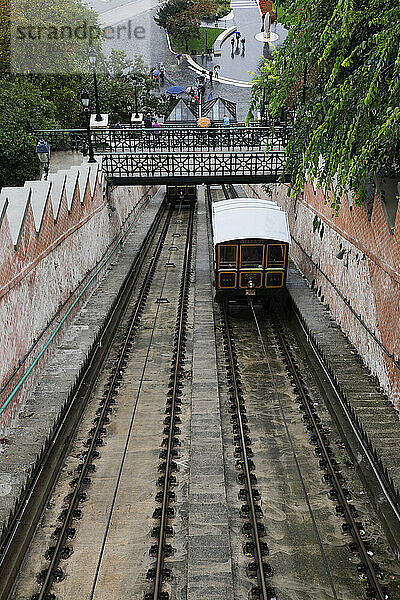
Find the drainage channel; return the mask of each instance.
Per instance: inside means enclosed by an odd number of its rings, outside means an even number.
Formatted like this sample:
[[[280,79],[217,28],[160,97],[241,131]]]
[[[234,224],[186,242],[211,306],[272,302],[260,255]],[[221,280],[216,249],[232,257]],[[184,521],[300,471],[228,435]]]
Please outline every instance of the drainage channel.
[[[162,505],[154,510],[153,517],[158,523],[152,530],[152,536],[158,538],[156,543],[151,546],[149,555],[155,558],[155,565],[148,570],[147,577],[148,581],[152,583],[152,589],[145,594],[145,600],[168,600],[170,596],[168,591],[163,590],[163,584],[171,578],[171,571],[164,560],[173,554],[173,547],[166,541],[173,536],[173,528],[170,523],[175,511],[171,505],[175,500],[175,493],[172,488],[177,484],[176,476],[177,466],[176,460],[179,456],[179,446],[180,422],[183,369],[186,341],[186,326],[187,322],[191,267],[194,214],[194,207],[191,207],[188,223],[179,297],[170,380],[166,403],[163,438],[159,457],[162,461],[159,466],[160,476],[157,483],[161,488],[154,499]]]
[[[390,596],[389,592],[381,583],[383,574],[379,567],[371,559],[372,552],[369,543],[364,541],[365,530],[363,524],[357,520],[358,514],[355,506],[351,502],[351,495],[345,484],[340,466],[334,457],[328,437],[328,433],[323,426],[310,397],[299,368],[298,363],[279,324],[279,316],[274,314],[270,324],[273,330],[275,338],[293,388],[300,410],[303,414],[303,420],[306,424],[310,444],[315,445],[315,453],[319,460],[319,466],[324,472],[324,480],[330,487],[328,495],[330,499],[336,503],[336,514],[344,519],[342,530],[344,534],[351,534],[353,540],[349,545],[350,551],[360,558],[357,567],[357,574],[361,581],[365,582],[365,597],[372,600],[388,600]],[[267,350],[267,344],[264,339],[252,300],[250,299],[249,304],[254,320],[272,384],[274,396],[280,405],[288,436],[290,436]],[[325,565],[334,598],[338,598],[335,582],[326,558],[323,544],[312,509],[311,505],[307,499],[307,492],[303,481],[304,492],[320,547],[322,559]],[[293,443],[291,442],[292,451],[298,466],[299,475],[302,480],[300,464]]]

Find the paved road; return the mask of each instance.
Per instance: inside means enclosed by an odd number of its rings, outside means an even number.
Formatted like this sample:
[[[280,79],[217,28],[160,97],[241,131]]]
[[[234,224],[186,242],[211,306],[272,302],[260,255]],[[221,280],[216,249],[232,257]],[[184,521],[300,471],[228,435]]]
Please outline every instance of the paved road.
[[[221,68],[219,76],[235,80],[250,82],[254,73],[258,72],[264,58],[271,59],[273,49],[272,45],[256,40],[255,35],[261,31],[260,11],[256,0],[231,0],[231,6],[235,17],[226,23],[229,28],[234,27],[246,41],[244,47],[241,43],[237,44],[235,33],[224,41],[221,48],[222,55],[207,62],[207,68],[213,68],[214,64],[219,64]],[[280,35],[275,46],[280,45],[286,35],[286,31],[280,24],[274,25],[270,29]],[[201,67],[203,63],[201,57],[197,57],[196,61]],[[213,47],[219,51],[218,44]],[[232,38],[235,43],[231,46]]]
[[[104,43],[104,52],[109,55],[112,48],[125,51],[131,60],[139,53],[151,68],[158,66],[162,61],[166,67],[166,81],[160,92],[162,93],[170,85],[180,85],[185,88],[193,84],[196,74],[185,58],[179,67],[174,54],[170,53],[165,31],[157,26],[153,18],[159,0],[90,0],[90,4],[100,15],[100,23],[106,30],[107,38]],[[237,80],[250,81],[251,77],[249,71],[256,72],[261,62],[261,54],[269,58],[271,51],[269,46],[255,40],[254,35],[260,31],[261,22],[258,7],[255,0],[233,0],[234,18],[228,21],[222,21],[221,25],[227,27],[236,26],[247,37],[244,57],[240,49],[235,49],[232,56],[229,39],[222,46],[222,56],[215,60],[221,66],[220,76]],[[252,88],[238,87],[214,81],[213,88],[207,83],[206,98],[211,90],[214,97],[221,96],[237,103],[238,120],[244,120],[247,113]],[[214,65],[214,60],[202,64],[199,56],[199,66],[208,69]],[[284,30],[280,38],[284,39]]]

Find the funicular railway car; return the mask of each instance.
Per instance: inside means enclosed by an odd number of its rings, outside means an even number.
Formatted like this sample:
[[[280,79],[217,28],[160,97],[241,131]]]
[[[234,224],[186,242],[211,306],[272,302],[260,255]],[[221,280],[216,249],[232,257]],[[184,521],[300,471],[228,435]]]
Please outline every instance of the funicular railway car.
[[[191,204],[196,202],[197,196],[197,189],[195,185],[182,185],[174,186],[168,185],[166,192],[166,201],[172,204],[187,203]]]
[[[290,237],[287,213],[273,202],[261,199],[237,198],[212,203],[212,218],[216,299],[222,301],[244,298],[250,296],[261,299],[285,294]]]

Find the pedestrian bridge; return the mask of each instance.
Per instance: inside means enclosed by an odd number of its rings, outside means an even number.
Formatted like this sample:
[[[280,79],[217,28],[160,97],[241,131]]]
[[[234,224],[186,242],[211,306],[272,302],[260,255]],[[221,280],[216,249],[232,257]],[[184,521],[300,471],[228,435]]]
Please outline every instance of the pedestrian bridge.
[[[102,169],[111,185],[137,185],[145,183],[152,184],[183,184],[190,183],[197,184],[204,183],[208,184],[217,183],[271,183],[283,180],[289,183],[290,177],[284,172],[285,156],[284,151],[221,151],[217,150],[207,151],[194,149],[190,152],[119,152],[99,154],[102,158]]]
[[[265,127],[254,125],[248,127],[243,124],[235,124],[234,126],[206,128],[192,126],[162,127],[158,129],[135,128],[105,129],[91,131],[90,135],[95,154],[102,162],[102,169],[112,185],[136,185],[145,182],[150,184],[248,182],[258,183],[266,182],[289,181],[290,177],[284,172],[285,160],[285,148],[290,132],[287,126]],[[86,152],[89,142],[87,130],[42,130],[35,133],[50,143],[53,150],[75,149]]]

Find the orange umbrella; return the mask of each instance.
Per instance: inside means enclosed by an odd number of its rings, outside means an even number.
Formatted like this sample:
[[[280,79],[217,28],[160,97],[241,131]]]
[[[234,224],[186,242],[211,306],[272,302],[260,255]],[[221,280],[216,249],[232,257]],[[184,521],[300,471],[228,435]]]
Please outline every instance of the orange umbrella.
[[[202,117],[200,118],[199,118],[197,123],[199,127],[206,128],[210,125],[210,119],[209,119],[206,117]]]

